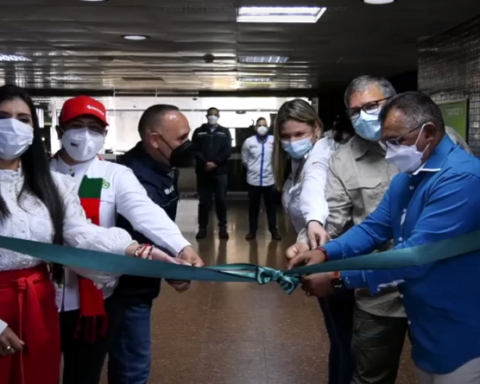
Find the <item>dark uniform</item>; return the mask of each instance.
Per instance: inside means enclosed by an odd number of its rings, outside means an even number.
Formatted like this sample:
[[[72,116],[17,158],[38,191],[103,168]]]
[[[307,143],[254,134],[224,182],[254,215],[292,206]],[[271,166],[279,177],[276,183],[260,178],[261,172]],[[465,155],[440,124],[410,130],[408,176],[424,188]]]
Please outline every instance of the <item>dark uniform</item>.
[[[154,299],[159,295],[161,279],[132,276],[122,276],[115,293],[121,305],[121,319],[109,356],[109,384],[142,384],[147,383],[150,371],[151,357],[151,310]],[[146,153],[140,142],[134,148],[124,155],[120,162],[131,169],[140,182],[145,188],[150,199],[164,210],[171,219],[175,220],[179,198],[177,186],[178,178],[178,170],[156,162]],[[132,235],[133,239],[140,243],[153,244],[151,240],[134,230],[129,221],[120,216],[117,221],[117,226],[125,229]]]
[[[232,138],[229,130],[217,124],[214,128],[207,124],[205,124],[195,130],[192,138],[193,148],[195,153],[196,163],[197,185],[197,190],[199,198],[199,208],[198,212],[199,218],[199,232],[205,231],[208,226],[209,216],[212,203],[212,195],[215,196],[216,211],[220,230],[226,232],[227,224],[227,216],[226,199],[228,179],[228,160],[232,153]],[[206,162],[214,162],[218,167],[209,172],[205,168]]]

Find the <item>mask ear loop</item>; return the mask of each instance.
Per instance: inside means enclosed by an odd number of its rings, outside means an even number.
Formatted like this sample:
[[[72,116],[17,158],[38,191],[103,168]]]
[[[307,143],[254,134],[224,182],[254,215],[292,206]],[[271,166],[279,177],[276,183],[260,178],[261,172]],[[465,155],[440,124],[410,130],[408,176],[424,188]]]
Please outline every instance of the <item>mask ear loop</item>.
[[[414,145],[417,149],[418,151],[417,145],[421,135],[423,133],[425,126],[426,126],[430,123],[424,123],[421,128],[418,136],[416,141]],[[429,143],[422,152],[422,156],[425,152],[429,147],[431,143]]]
[[[420,138],[421,134],[422,134],[425,127],[428,123],[424,123],[426,124],[423,124],[417,137],[416,141],[414,145],[416,147]]]
[[[173,151],[172,147],[168,144],[161,134],[157,132],[152,132],[151,130],[151,133],[153,133],[157,134],[164,143],[168,146],[171,151]],[[156,148],[156,149],[165,160],[166,160],[169,164],[170,160],[163,152],[160,148]]]

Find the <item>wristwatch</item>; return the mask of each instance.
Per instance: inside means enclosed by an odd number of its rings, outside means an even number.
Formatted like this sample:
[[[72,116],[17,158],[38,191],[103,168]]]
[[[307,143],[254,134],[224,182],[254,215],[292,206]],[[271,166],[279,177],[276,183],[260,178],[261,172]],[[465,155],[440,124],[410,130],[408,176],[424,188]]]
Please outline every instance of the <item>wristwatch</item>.
[[[347,289],[346,285],[344,281],[340,276],[340,272],[335,272],[334,277],[331,283],[334,293],[346,291]]]

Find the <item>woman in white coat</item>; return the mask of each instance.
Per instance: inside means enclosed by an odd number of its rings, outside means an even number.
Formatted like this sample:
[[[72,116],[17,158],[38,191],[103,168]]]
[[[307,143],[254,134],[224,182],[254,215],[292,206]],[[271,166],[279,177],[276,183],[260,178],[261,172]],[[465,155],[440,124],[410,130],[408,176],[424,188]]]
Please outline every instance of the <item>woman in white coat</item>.
[[[331,156],[340,144],[336,142],[330,132],[323,136],[323,124],[312,106],[304,100],[296,99],[284,103],[277,114],[274,131],[275,140],[274,155],[274,168],[276,187],[283,191],[282,198],[283,204],[290,217],[297,234],[307,231],[309,238],[309,246],[313,249],[326,243],[330,239],[324,228],[329,212],[325,194],[326,181],[329,161]],[[353,371],[349,340],[340,339],[335,331],[336,327],[350,328],[351,334],[351,323],[345,324],[333,324],[333,319],[331,306],[344,301],[343,297],[338,296],[327,302],[320,298],[320,305],[324,316],[331,345],[329,359],[329,384],[346,384],[344,378],[349,376],[348,372]],[[289,252],[297,253],[290,247]],[[347,300],[353,300],[353,296],[349,296]]]
[[[298,234],[307,227],[309,235],[311,248],[323,245],[329,238],[327,233],[323,227],[329,214],[325,193],[326,179],[329,159],[338,146],[329,133],[323,137],[323,125],[312,106],[300,98],[284,103],[277,114],[274,131],[274,163],[275,183],[278,190],[283,191],[282,198],[283,205],[290,216],[293,226]]]

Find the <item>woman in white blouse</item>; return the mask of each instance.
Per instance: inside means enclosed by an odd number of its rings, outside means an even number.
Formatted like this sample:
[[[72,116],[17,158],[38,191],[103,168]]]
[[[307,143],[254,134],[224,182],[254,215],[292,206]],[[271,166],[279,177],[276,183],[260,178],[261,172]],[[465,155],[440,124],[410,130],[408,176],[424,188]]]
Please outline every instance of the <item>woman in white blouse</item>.
[[[325,189],[329,158],[338,146],[329,133],[323,137],[323,125],[312,106],[304,100],[296,99],[284,103],[277,114],[274,131],[275,138],[274,151],[274,164],[275,182],[278,189],[283,191],[282,202],[291,219],[293,225],[297,233],[307,230],[311,248],[323,245],[329,238],[324,226],[329,213],[328,206],[325,196]]]
[[[309,248],[315,248],[324,244],[329,240],[329,236],[323,227],[329,214],[328,206],[325,195],[326,180],[330,157],[339,146],[330,133],[322,137],[323,125],[317,114],[311,105],[300,99],[295,99],[284,103],[277,114],[274,131],[275,138],[274,157],[274,169],[276,185],[279,190],[283,190],[282,200],[284,206],[290,217],[297,234],[307,232],[309,239]],[[337,340],[332,332],[328,332],[330,340],[329,371],[329,383],[338,383],[336,374],[346,366],[342,358],[343,354],[343,345]],[[320,298],[320,305],[327,325],[329,324],[330,312],[329,306],[324,304]],[[287,256],[308,250],[308,246],[304,249],[294,249],[297,244],[287,250]]]
[[[14,86],[2,86],[0,90],[0,235],[47,243],[64,244],[76,247],[132,256],[146,257],[164,261],[179,263],[153,247],[142,246],[134,242],[126,231],[118,228],[101,228],[89,223],[80,204],[75,183],[70,177],[50,172],[49,164],[45,151],[33,103],[24,91]],[[60,348],[58,310],[55,303],[55,289],[51,277],[51,269],[39,259],[9,251],[0,249],[0,384],[58,384],[60,369]],[[76,269],[77,273],[89,278],[100,284],[107,284],[113,279],[111,275],[90,271]]]

